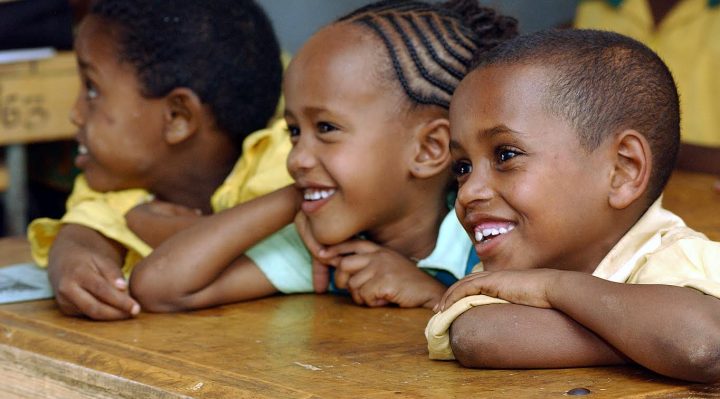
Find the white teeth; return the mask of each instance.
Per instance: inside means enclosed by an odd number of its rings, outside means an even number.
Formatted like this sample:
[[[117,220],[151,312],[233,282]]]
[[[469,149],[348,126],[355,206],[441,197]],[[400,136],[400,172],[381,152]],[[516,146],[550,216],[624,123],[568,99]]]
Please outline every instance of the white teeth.
[[[88,149],[85,145],[79,144],[78,147],[78,154],[83,155],[88,154]]]
[[[335,193],[335,189],[327,189],[323,190],[319,189],[305,189],[303,194],[305,201],[314,201],[322,199],[326,199]]]
[[[480,231],[476,231],[475,234],[475,238],[476,242],[479,242],[483,240],[483,233]]]
[[[480,230],[475,230],[475,241],[480,242],[491,237],[502,235],[514,230],[515,225],[511,224],[506,227],[492,228],[487,228]]]

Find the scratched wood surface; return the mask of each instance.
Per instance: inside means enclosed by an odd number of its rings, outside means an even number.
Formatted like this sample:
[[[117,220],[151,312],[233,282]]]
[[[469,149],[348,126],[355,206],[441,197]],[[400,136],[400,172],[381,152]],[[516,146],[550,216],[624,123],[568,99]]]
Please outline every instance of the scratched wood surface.
[[[431,312],[421,309],[371,309],[354,306],[347,297],[298,295],[271,298],[202,311],[178,314],[142,314],[136,319],[118,322],[94,322],[60,315],[51,300],[0,305],[0,397],[17,398],[46,397],[92,398],[167,398],[186,397],[229,398],[261,397],[306,398],[443,398],[447,397],[532,398],[565,397],[568,390],[581,387],[591,390],[591,398],[657,398],[720,397],[720,385],[705,386],[668,379],[635,367],[618,367],[544,370],[472,370],[460,368],[455,362],[428,361],[423,330]],[[677,175],[665,199],[680,214],[686,213],[698,228],[706,226],[711,235],[720,231],[719,216],[697,213],[697,209],[717,210],[720,195],[699,195],[706,189],[711,190],[712,177],[697,175]],[[1,262],[8,264],[29,260],[28,247],[24,239],[0,239]]]

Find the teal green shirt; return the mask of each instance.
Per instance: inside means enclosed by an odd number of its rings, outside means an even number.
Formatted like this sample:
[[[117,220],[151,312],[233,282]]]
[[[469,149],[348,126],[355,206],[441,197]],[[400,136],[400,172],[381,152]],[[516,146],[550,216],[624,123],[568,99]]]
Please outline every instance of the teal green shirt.
[[[312,277],[311,256],[293,224],[290,224],[247,251],[246,255],[258,266],[278,291],[285,293],[313,293]],[[470,255],[474,253],[471,240],[458,221],[455,212],[451,210],[441,224],[435,248],[431,254],[418,262],[417,266],[423,269],[433,276],[448,273],[456,279],[462,278],[469,271],[468,262]]]

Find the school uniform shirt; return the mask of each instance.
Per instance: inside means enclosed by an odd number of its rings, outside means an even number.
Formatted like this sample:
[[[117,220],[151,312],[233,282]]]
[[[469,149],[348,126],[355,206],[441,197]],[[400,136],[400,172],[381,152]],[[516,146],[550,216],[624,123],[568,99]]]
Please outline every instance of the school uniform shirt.
[[[648,0],[583,0],[578,7],[575,22],[577,28],[610,30],[633,38],[645,44],[656,52],[668,66],[675,79],[680,97],[681,119],[681,138],[683,142],[703,146],[720,147],[720,114],[718,107],[720,100],[720,0],[684,0],[677,3],[664,18],[656,30]]]
[[[720,243],[711,241],[706,236],[687,227],[681,218],[661,206],[661,199],[658,199],[641,218],[620,240],[608,253],[593,273],[593,276],[615,282],[634,284],[660,284],[692,288],[708,295],[720,298]],[[483,295],[474,295],[463,298],[444,311],[436,314],[431,318],[425,330],[430,359],[449,360],[454,359],[449,340],[449,328],[453,321],[460,315],[472,307],[498,303],[508,303],[507,301]],[[472,271],[483,271],[481,263]]]
[[[285,294],[294,293],[313,293],[311,255],[304,244],[294,224],[290,224],[248,250],[246,254],[260,269],[277,290]],[[417,266],[447,285],[462,277],[471,270],[477,259],[471,241],[457,219],[455,212],[451,210],[441,223],[435,248],[429,256],[417,262]],[[330,291],[337,291],[331,283]]]
[[[84,177],[81,175],[76,179],[73,191],[67,202],[67,213],[59,220],[45,218],[35,219],[28,227],[28,236],[34,261],[41,266],[47,266],[50,248],[63,224],[76,224],[88,227],[119,243],[128,249],[123,268],[123,272],[127,278],[136,263],[149,254],[153,249],[135,235],[126,225],[125,215],[131,208],[153,197],[146,190],[136,189],[102,193],[94,191],[89,187]],[[286,159],[291,147],[285,122],[279,119],[267,128],[254,132],[244,140],[242,155],[222,185],[216,190],[211,199],[211,204],[215,213],[272,191],[292,183],[292,179],[286,169]]]

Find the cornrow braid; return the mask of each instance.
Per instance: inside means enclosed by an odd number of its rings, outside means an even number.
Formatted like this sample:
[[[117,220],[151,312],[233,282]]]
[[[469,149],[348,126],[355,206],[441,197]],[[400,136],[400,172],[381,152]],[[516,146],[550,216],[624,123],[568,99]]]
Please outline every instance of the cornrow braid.
[[[363,7],[339,19],[338,22],[348,22],[366,27],[382,41],[389,56],[392,72],[412,104],[436,105],[447,109],[454,90],[477,58],[503,41],[517,35],[517,21],[513,18],[498,15],[493,9],[479,6],[476,0],[454,0],[433,4],[420,1],[384,0]]]

